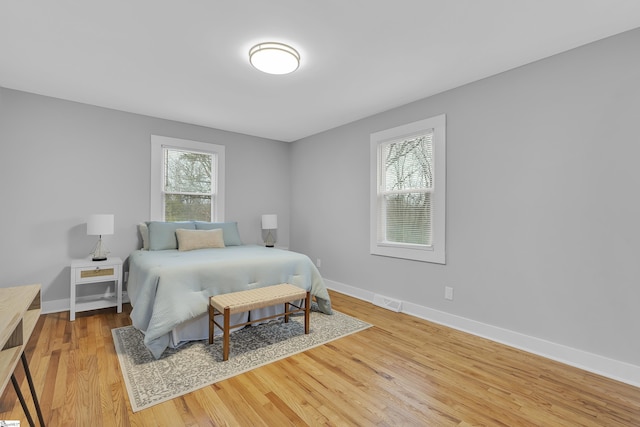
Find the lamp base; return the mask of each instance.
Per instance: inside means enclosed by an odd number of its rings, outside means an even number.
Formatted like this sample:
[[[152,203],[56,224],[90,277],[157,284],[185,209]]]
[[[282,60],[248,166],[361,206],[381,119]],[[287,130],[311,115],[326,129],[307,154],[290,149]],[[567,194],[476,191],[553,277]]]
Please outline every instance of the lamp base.
[[[277,242],[275,232],[277,230],[267,229],[269,230],[263,230],[263,238],[265,246],[271,248],[275,246],[276,240]],[[266,231],[266,235],[265,236],[265,231]]]
[[[103,261],[107,260],[107,256],[110,252],[103,246],[101,235],[96,246],[94,250],[90,255],[92,255],[92,261]]]

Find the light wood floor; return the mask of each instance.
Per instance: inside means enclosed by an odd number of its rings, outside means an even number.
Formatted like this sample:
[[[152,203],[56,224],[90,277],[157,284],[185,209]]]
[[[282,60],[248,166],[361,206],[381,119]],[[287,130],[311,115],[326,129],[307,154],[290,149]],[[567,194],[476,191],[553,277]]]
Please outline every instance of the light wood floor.
[[[27,354],[47,426],[198,426],[221,425],[258,426],[312,425],[461,426],[481,425],[496,426],[640,426],[640,389],[551,361],[486,340],[402,314],[391,312],[332,291],[333,308],[374,324],[372,328],[274,363],[134,414],[130,408],[110,332],[112,328],[130,324],[128,313],[116,314],[114,309],[79,315],[75,322],[68,322],[68,313],[42,315],[27,349]],[[21,419],[24,426],[28,424],[10,383],[0,399],[0,419]],[[25,395],[30,395],[20,364],[16,373]]]

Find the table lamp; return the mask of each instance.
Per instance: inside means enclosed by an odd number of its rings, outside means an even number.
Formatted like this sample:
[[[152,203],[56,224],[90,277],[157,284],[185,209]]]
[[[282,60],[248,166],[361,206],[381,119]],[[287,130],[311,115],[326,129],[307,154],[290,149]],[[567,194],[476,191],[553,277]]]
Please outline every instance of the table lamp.
[[[262,216],[262,221],[263,239],[266,247],[274,247],[276,241],[277,219],[277,214],[266,214]]]
[[[92,214],[87,221],[87,235],[98,235],[99,239],[93,252],[91,253],[93,261],[105,261],[109,252],[103,244],[102,239],[102,235],[110,235],[114,233],[114,214]]]

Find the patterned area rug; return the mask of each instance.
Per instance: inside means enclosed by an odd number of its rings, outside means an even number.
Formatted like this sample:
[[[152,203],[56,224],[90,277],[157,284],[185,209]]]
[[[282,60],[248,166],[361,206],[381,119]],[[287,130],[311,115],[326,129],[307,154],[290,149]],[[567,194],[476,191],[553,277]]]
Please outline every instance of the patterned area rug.
[[[131,326],[113,329],[112,333],[121,368],[125,381],[132,409],[135,412],[188,393],[255,368],[312,348],[365,329],[372,325],[334,310],[332,315],[321,314],[313,303],[310,321],[310,334],[304,335],[304,315],[290,316],[290,323],[284,323],[282,319],[256,326],[251,326],[232,333],[230,339],[230,355],[228,361],[222,362],[222,337],[216,338],[211,346],[205,341],[191,342],[177,349],[167,349],[159,360],[155,360],[143,343],[143,334]]]

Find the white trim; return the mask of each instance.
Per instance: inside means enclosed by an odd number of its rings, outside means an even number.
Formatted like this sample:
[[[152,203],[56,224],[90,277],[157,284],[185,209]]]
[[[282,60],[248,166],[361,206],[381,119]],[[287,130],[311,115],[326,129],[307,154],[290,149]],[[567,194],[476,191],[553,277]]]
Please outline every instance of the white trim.
[[[409,302],[402,301],[402,308],[401,312],[497,342],[587,371],[613,379],[640,388],[640,366],[631,364],[545,340],[473,320]],[[374,293],[369,291],[326,279],[323,280],[328,288],[365,301],[373,303]]]
[[[334,290],[349,296],[365,301],[373,303],[373,301],[376,293],[362,289],[331,280],[324,278],[325,285],[330,289]]]
[[[162,221],[163,212],[162,201],[162,148],[166,146],[191,151],[201,151],[207,153],[211,153],[217,155],[216,180],[216,210],[211,221],[220,222],[224,222],[225,203],[225,146],[215,144],[175,138],[155,135],[151,135],[151,168],[150,191],[150,212],[149,219],[152,221]]]
[[[47,314],[63,312],[70,310],[70,298],[61,299],[49,301],[41,301],[41,314]],[[129,303],[130,301],[128,295],[125,290],[122,295],[122,303]],[[115,297],[115,293],[111,292],[105,295],[107,296]],[[94,296],[87,296],[87,298],[91,298]],[[104,298],[105,294],[100,294]]]
[[[61,299],[49,301],[42,301],[41,306],[41,314],[46,314],[62,312],[70,310],[70,297],[65,299]]]
[[[446,115],[442,114],[437,116],[373,133],[370,136],[370,254],[442,264],[446,264],[446,227],[445,223],[446,215]],[[434,165],[433,190],[428,190],[432,195],[432,245],[415,247],[387,242],[378,242],[378,188],[379,146],[388,142],[418,135],[425,132],[433,132],[433,151]]]

